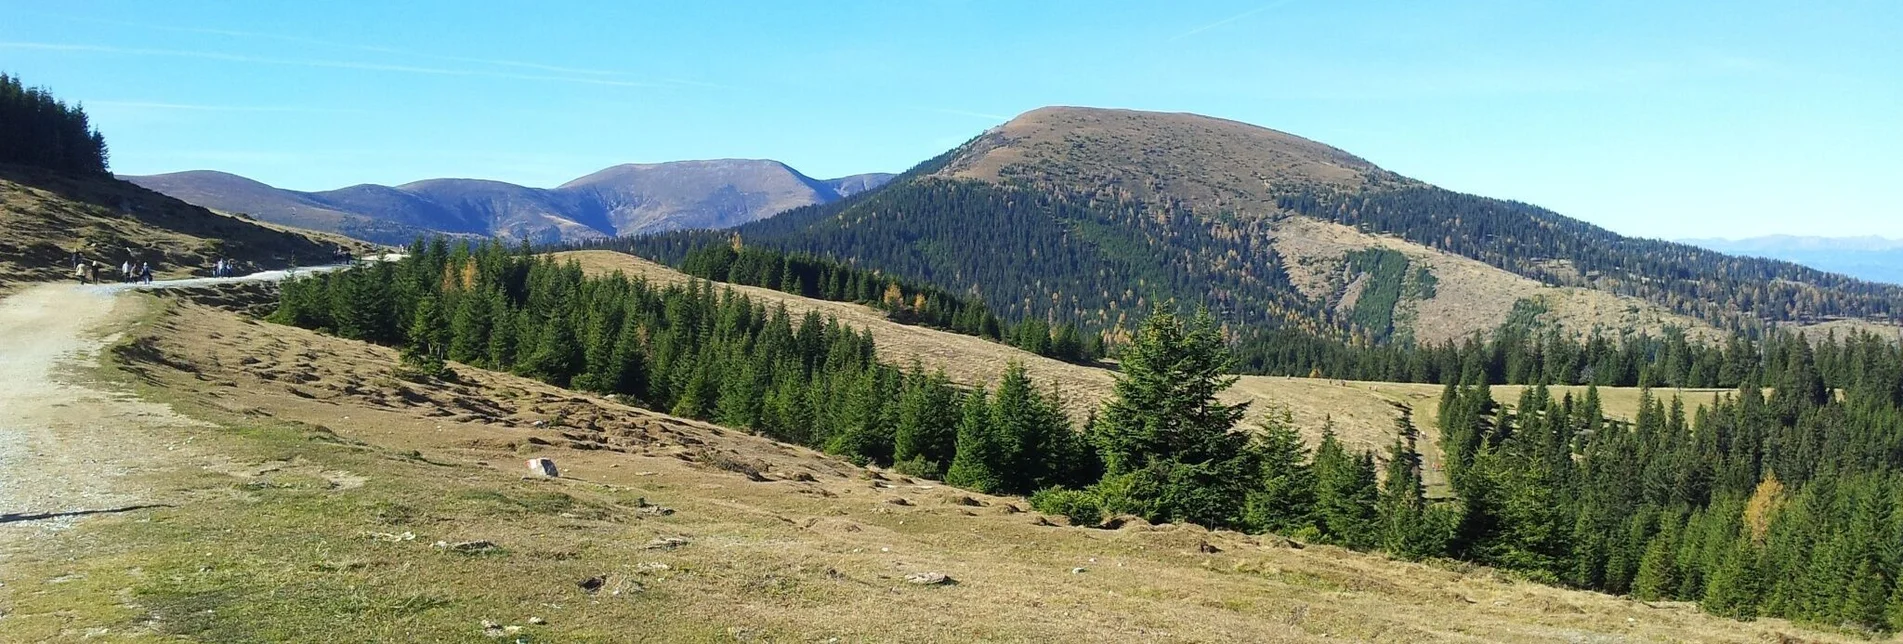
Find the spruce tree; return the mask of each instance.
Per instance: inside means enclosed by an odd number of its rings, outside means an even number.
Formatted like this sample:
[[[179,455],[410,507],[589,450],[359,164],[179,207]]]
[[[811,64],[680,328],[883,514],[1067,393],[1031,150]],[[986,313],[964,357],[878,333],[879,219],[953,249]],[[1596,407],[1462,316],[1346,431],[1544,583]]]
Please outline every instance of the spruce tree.
[[[1755,550],[1746,539],[1737,539],[1730,548],[1719,567],[1711,574],[1701,606],[1705,610],[1714,614],[1744,620],[1756,619],[1761,583],[1758,573]]]
[[[1314,469],[1317,483],[1316,512],[1321,530],[1330,540],[1355,549],[1370,549],[1379,543],[1378,492],[1374,464],[1370,454],[1351,455],[1344,448],[1330,426],[1325,430],[1315,458]]]
[[[485,296],[470,292],[463,292],[456,300],[455,311],[450,323],[451,338],[448,353],[449,359],[468,364],[487,366],[485,359],[489,337],[493,323]]]
[[[826,445],[827,451],[856,461],[889,464],[893,461],[894,438],[892,424],[885,414],[884,402],[890,394],[882,388],[879,370],[875,368],[865,368],[855,374],[846,375],[839,383],[843,386],[837,404],[837,431]]]
[[[947,470],[945,481],[948,485],[989,493],[1002,490],[1009,478],[1006,470],[1009,466],[1006,449],[993,429],[992,413],[986,391],[982,387],[965,396],[965,402],[956,433],[955,454]]]
[[[1390,447],[1385,479],[1382,486],[1379,510],[1382,529],[1380,544],[1383,549],[1396,556],[1411,559],[1440,555],[1444,544],[1435,543],[1426,520],[1425,490],[1420,469],[1420,456],[1411,442],[1411,426],[1404,417],[1397,422],[1404,429],[1402,437],[1398,437]]]
[[[898,404],[895,432],[894,462],[917,461],[917,466],[930,472],[929,476],[942,477],[955,451],[958,418],[954,392],[942,369],[927,376],[915,361]]]
[[[1315,499],[1315,479],[1308,462],[1308,451],[1287,410],[1283,410],[1280,414],[1267,417],[1259,425],[1253,449],[1259,456],[1260,486],[1247,494],[1245,517],[1250,528],[1290,535],[1312,524]]]
[[[737,356],[728,363],[739,367],[737,371],[729,370],[718,386],[719,392],[713,416],[716,423],[736,428],[756,430],[760,427],[762,404],[766,394],[765,382],[753,360]]]
[[[443,309],[438,298],[431,296],[422,298],[417,304],[406,334],[407,339],[406,350],[412,354],[439,360],[447,353],[450,331]]]
[[[616,337],[604,386],[611,391],[627,394],[643,401],[647,396],[647,360],[641,341],[641,324],[630,314],[624,318]]]
[[[1247,449],[1248,437],[1230,430],[1243,415],[1247,404],[1225,405],[1216,396],[1237,380],[1226,373],[1232,361],[1213,320],[1203,311],[1187,322],[1160,307],[1143,323],[1124,352],[1113,394],[1092,430],[1092,441],[1101,455],[1108,475],[1096,488],[1110,511],[1135,513],[1153,522],[1192,521],[1211,527],[1241,526],[1248,493],[1257,487],[1255,455]]]
[[[521,325],[518,314],[509,309],[504,299],[498,295],[485,296],[491,312],[490,317],[493,321],[487,345],[484,349],[486,366],[491,369],[506,371],[513,370],[518,356],[519,342]]]
[[[1033,385],[1023,364],[1013,360],[1001,377],[993,401],[995,429],[1006,449],[1008,463],[1006,489],[1015,493],[1027,494],[1043,487],[1075,483],[1067,478],[1072,466],[1083,457],[1071,426],[1053,401],[1040,394]]]
[[[1213,320],[1203,311],[1187,322],[1161,307],[1145,321],[1121,355],[1122,362],[1111,399],[1105,405],[1093,437],[1111,475],[1128,473],[1161,461],[1203,463],[1239,457],[1247,438],[1230,431],[1243,415],[1247,404],[1225,405],[1216,396],[1236,382],[1236,376],[1226,375],[1231,361]]]
[[[523,372],[556,385],[566,387],[585,364],[583,347],[576,337],[575,331],[567,317],[559,314],[543,323],[537,342],[520,368]]]
[[[1633,596],[1642,600],[1652,600],[1669,599],[1678,585],[1676,563],[1675,559],[1677,546],[1674,537],[1677,530],[1668,530],[1654,536],[1648,544],[1640,562],[1633,586]]]

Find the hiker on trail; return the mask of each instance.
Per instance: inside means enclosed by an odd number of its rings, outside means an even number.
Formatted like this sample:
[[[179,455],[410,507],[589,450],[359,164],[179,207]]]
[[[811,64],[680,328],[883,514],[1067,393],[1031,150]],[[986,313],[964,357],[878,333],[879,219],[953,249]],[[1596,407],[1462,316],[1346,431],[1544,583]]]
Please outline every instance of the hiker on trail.
[[[92,284],[95,280],[95,274],[93,265],[89,263],[78,263],[75,267],[75,276],[81,284]]]
[[[218,277],[220,278],[228,276],[228,270],[226,260],[221,258],[216,261],[214,268],[214,277]]]
[[[140,280],[149,285],[153,280],[153,276],[152,269],[149,263],[142,263],[140,271]]]
[[[133,264],[128,260],[123,262],[121,268],[121,281],[129,283],[133,280]]]

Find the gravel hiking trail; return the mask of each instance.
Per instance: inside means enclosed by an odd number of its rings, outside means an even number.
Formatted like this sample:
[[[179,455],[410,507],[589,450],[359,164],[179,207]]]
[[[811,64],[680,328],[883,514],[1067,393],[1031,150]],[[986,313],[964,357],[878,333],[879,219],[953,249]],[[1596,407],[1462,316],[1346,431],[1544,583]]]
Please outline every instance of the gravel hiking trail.
[[[135,305],[107,289],[59,285],[35,287],[0,301],[0,564],[11,548],[57,532],[88,515],[121,511],[160,501],[125,480],[130,474],[175,462],[176,451],[159,444],[147,428],[193,426],[201,423],[176,415],[168,407],[139,400],[91,381],[86,368],[110,340],[111,326],[124,319],[114,311]]]
[[[203,427],[204,423],[178,415],[167,406],[145,401],[92,379],[89,368],[138,306],[135,299],[119,297],[119,292],[285,279],[291,272],[271,271],[239,277],[183,279],[142,284],[41,284],[0,300],[0,566],[14,547],[57,533],[88,516],[125,511],[167,502],[161,491],[142,489],[132,480],[134,474],[184,464],[193,451],[189,435],[181,440],[160,438],[179,435],[151,429]],[[296,275],[340,269],[340,265],[296,269]]]

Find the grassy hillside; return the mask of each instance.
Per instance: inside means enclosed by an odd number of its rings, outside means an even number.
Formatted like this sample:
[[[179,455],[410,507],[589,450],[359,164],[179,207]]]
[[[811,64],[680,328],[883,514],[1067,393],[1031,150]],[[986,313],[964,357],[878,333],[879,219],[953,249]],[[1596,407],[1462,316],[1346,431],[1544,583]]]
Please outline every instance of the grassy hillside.
[[[71,254],[78,250],[86,257],[112,266],[115,274],[122,261],[150,262],[160,276],[208,275],[212,264],[222,256],[253,267],[279,267],[292,264],[309,265],[333,262],[339,249],[361,250],[369,247],[359,242],[269,226],[253,221],[218,214],[107,176],[74,176],[18,166],[0,166],[0,293],[28,282],[72,279]]]
[[[1006,320],[1045,319],[1113,330],[1154,303],[1172,300],[1185,307],[1206,306],[1236,329],[1292,328],[1374,343],[1439,342],[1493,331],[1517,309],[1541,326],[1564,328],[1576,336],[1681,328],[1698,337],[1847,318],[1891,322],[1903,311],[1903,287],[1872,284],[1783,262],[1726,256],[1679,244],[1630,238],[1529,205],[1455,193],[1387,172],[1342,150],[1275,130],[1205,116],[1080,108],[1046,108],[1026,113],[915,169],[879,190],[835,203],[798,209],[735,230],[750,245],[825,256],[978,295]],[[1377,248],[1407,256],[1396,272],[1435,289],[1405,288],[1389,297],[1360,300],[1366,285],[1394,280],[1362,269],[1353,257]],[[660,257],[690,234],[633,246],[642,255]]]
[[[151,635],[206,640],[481,641],[486,635],[530,641],[1049,641],[1062,639],[1164,641],[1843,641],[1776,620],[1741,622],[1709,617],[1684,604],[1651,604],[1521,582],[1481,568],[1396,562],[1337,549],[1181,526],[1058,527],[1064,520],[1025,512],[1023,500],[964,493],[927,481],[849,466],[806,450],[461,365],[456,382],[424,387],[390,378],[396,352],[200,308],[164,306],[129,336],[101,375],[217,426],[144,430],[125,445],[154,448],[126,484],[147,487],[162,506],[93,518],[0,569],[8,636],[33,641]],[[552,456],[565,478],[527,481],[519,473],[525,456]],[[939,586],[908,584],[907,574],[946,573],[955,583]]]
[[[1675,313],[1639,298],[1579,287],[1551,285],[1495,268],[1479,261],[1427,247],[1394,236],[1371,234],[1340,224],[1301,217],[1287,217],[1275,223],[1275,248],[1281,255],[1293,283],[1305,296],[1337,304],[1349,297],[1348,287],[1362,272],[1349,265],[1348,257],[1371,250],[1390,250],[1405,257],[1409,269],[1431,274],[1434,284],[1431,293],[1402,292],[1391,308],[1397,335],[1426,345],[1462,340],[1478,332],[1488,332],[1508,322],[1516,308],[1538,307],[1538,323],[1561,327],[1579,335],[1598,330],[1644,332],[1656,336],[1669,326],[1688,331],[1690,337],[1707,340],[1722,339],[1722,332],[1700,319]]]

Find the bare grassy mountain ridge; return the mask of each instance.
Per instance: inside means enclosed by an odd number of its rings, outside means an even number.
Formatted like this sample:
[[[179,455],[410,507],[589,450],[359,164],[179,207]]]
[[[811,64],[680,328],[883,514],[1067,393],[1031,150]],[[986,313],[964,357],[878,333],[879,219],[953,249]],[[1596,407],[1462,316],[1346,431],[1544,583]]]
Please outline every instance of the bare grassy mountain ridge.
[[[382,243],[401,244],[420,234],[449,234],[522,238],[540,242],[572,240],[689,228],[724,228],[763,218],[790,208],[829,202],[879,186],[892,175],[871,173],[826,180],[811,179],[784,164],[768,160],[724,159],[613,166],[549,190],[477,179],[432,179],[391,186],[367,184],[320,192],[289,191],[230,174],[203,170],[126,178],[138,184],[215,210],[250,214],[267,221],[343,234]]]
[[[1903,310],[1903,288],[1867,283],[1782,262],[1731,257],[1684,245],[1622,236],[1530,205],[1454,193],[1387,171],[1349,152],[1295,135],[1229,120],[1191,114],[1051,106],[1026,113],[921,166],[877,191],[834,204],[804,208],[736,229],[749,244],[823,255],[977,294],[1008,319],[1036,317],[1111,329],[1127,321],[1129,312],[1168,299],[1207,305],[1241,327],[1283,325],[1334,330],[1374,342],[1446,342],[1493,331],[1516,314],[1576,336],[1683,329],[1694,338],[1716,338],[1734,329],[1801,327],[1848,318],[1890,325]],[[1398,297],[1365,305],[1361,296],[1371,285],[1407,281]],[[1371,270],[1383,256],[1406,268],[1386,273]]]

